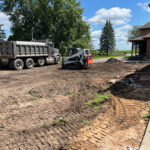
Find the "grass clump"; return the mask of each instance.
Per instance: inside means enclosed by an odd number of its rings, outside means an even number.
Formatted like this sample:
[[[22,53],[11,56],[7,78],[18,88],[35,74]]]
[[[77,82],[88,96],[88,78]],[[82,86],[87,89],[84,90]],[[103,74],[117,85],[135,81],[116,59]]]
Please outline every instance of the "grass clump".
[[[90,123],[87,118],[80,118],[81,124],[84,125],[89,125]]]
[[[110,94],[105,95],[97,94],[95,95],[97,96],[94,96],[95,99],[88,102],[86,104],[87,107],[93,107],[97,109],[99,105],[103,103],[109,99],[110,98]]]
[[[56,121],[56,123],[59,123],[63,121],[63,118],[58,118]]]
[[[148,104],[147,107],[149,110],[149,112],[145,115],[144,116],[145,119],[150,119],[150,104]]]
[[[67,122],[62,118],[58,118],[56,121],[56,123],[57,125],[66,126]]]
[[[48,123],[45,123],[45,125],[44,123],[42,127],[46,129],[48,129],[52,126]]]
[[[84,125],[89,125],[89,121],[85,120],[83,120],[82,123]]]
[[[147,105],[147,106],[150,111],[150,104]]]
[[[65,93],[65,96],[69,96],[73,94],[71,91],[69,91]]]
[[[146,119],[150,119],[150,113],[149,113],[145,115],[144,118]]]

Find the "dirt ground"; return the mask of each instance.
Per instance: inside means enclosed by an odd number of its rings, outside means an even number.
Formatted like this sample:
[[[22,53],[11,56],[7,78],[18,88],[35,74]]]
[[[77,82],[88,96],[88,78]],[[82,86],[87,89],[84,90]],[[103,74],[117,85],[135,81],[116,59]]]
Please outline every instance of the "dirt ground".
[[[91,68],[87,70],[62,70],[60,65],[52,65],[39,68],[38,66],[31,70],[14,71],[12,70],[0,70],[0,150],[38,150],[61,150],[65,149],[70,150],[123,150],[130,146],[135,148],[140,146],[147,122],[142,117],[146,112],[146,106],[150,99],[149,85],[143,86],[149,81],[148,74],[145,70],[139,71],[148,64],[138,63],[101,63],[93,64]],[[93,98],[93,96],[98,93],[104,93],[108,91],[111,92],[111,96],[109,100],[99,106],[100,109],[89,108],[84,104]],[[110,79],[120,80],[124,82],[109,83]],[[141,93],[141,89],[144,89]]]

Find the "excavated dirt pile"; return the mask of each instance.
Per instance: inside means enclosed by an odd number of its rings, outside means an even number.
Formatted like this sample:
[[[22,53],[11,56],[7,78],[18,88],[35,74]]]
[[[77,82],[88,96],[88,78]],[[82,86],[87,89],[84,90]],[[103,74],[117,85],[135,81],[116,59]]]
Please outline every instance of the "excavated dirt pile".
[[[106,63],[114,63],[121,64],[123,62],[119,60],[114,58],[111,58],[107,60]]]
[[[134,84],[142,86],[148,85],[148,73],[140,70],[148,64],[102,63],[96,63],[98,64],[93,64],[91,68],[86,70],[62,70],[60,65],[54,65],[37,68],[30,70],[15,71],[5,70],[0,70],[0,150],[11,150],[16,149],[23,150],[27,149],[32,150],[62,150],[60,149],[75,150],[83,149],[92,150],[102,150],[106,149],[111,150],[123,150],[130,146],[135,148],[139,146],[146,126],[146,123],[142,117],[144,115],[146,106],[148,101],[146,98],[150,94],[139,91],[132,92],[138,87],[133,86]],[[113,79],[120,81],[112,85],[107,81]],[[105,102],[101,95],[108,96],[109,93],[109,97]],[[89,102],[93,105],[89,107]],[[101,100],[101,104],[97,103]]]
[[[138,71],[141,72],[150,72],[150,65],[148,65],[146,66],[140,70]]]
[[[138,70],[132,74],[128,75],[122,80],[119,81],[114,85],[112,87],[113,90],[112,90],[114,94],[116,93],[118,97],[118,93],[120,93],[119,96],[131,99],[146,100],[150,100],[150,65],[149,65],[145,67],[139,70]]]

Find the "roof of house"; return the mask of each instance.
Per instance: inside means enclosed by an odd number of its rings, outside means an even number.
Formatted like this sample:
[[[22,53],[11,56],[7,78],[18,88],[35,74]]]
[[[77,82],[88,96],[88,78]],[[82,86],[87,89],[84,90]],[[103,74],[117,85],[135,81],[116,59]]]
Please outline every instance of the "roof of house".
[[[148,22],[139,29],[150,29],[150,22]]]
[[[150,38],[150,33],[147,33],[149,34],[136,38],[134,38],[128,41],[132,42],[139,42],[144,40]],[[140,28],[141,30],[144,29],[150,29],[150,22],[148,22]]]
[[[137,37],[139,38],[134,38],[128,41],[132,42],[139,41],[143,41],[145,39],[142,37]]]
[[[149,38],[150,38],[150,33],[146,34],[148,35],[143,36],[144,39]]]

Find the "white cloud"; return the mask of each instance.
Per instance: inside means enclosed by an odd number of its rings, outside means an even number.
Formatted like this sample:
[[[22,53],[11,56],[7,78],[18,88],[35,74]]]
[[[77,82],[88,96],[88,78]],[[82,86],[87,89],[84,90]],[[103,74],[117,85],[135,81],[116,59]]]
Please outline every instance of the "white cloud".
[[[96,38],[100,38],[101,32],[101,30],[99,30],[91,32],[91,37]]]
[[[116,25],[127,24],[129,21],[131,17],[131,11],[130,9],[115,7],[114,8],[108,9],[103,8],[98,10],[96,13],[94,17],[88,19],[88,22],[92,24],[98,25],[99,24],[105,24],[106,20],[111,20],[114,25]]]
[[[120,50],[126,50],[131,49],[131,45],[132,44],[128,43],[128,30],[132,29],[132,26],[128,24],[125,25],[117,28],[115,28],[115,33],[116,43],[116,47]]]
[[[87,22],[87,20],[86,16],[82,16],[82,19]]]
[[[117,41],[122,40],[127,41],[128,37],[128,30],[132,29],[132,26],[128,24],[121,27],[117,28],[115,28],[115,36]]]
[[[7,30],[7,31],[10,30],[11,22],[10,24],[9,17],[4,14],[5,13],[0,12],[0,24],[3,24],[2,29]]]
[[[137,5],[138,6],[145,10],[145,11],[150,12],[150,8],[148,6],[149,3],[146,2],[144,3],[139,2]]]
[[[100,30],[96,30],[91,32],[92,43],[93,43],[95,48],[98,49],[99,48],[100,40],[100,36],[102,31]]]
[[[128,24],[125,25],[117,28],[114,28],[115,32],[116,44],[116,48],[118,48],[120,50],[125,50],[130,49],[130,43],[127,43],[128,38],[127,34],[128,36],[128,30],[133,28],[132,27],[132,26]],[[99,39],[102,32],[101,30],[96,30],[92,32],[91,33],[92,41],[96,49],[100,48],[99,47],[100,41]]]

